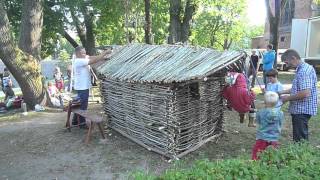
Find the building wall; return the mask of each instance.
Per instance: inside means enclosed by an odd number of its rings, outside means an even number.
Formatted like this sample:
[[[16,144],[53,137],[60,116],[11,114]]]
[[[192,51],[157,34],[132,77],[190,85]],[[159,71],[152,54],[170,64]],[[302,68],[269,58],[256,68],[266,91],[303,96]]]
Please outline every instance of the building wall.
[[[312,11],[311,7],[312,3],[312,0],[295,0],[295,11],[294,18],[303,19],[312,17]]]
[[[279,48],[277,49],[288,49],[290,47],[291,39],[291,32],[292,31],[288,32],[281,33],[279,38],[278,45]]]
[[[251,45],[252,49],[260,49],[265,48],[267,44],[266,43],[264,36],[258,36],[260,37],[256,37],[252,38],[252,43]]]
[[[312,17],[313,13],[311,8],[312,2],[312,0],[294,0],[295,4],[294,9],[294,13],[293,18],[300,19],[306,19]],[[279,49],[287,49],[290,47],[291,39],[291,27],[292,23],[291,23],[287,25],[281,25],[280,23],[279,30]],[[270,37],[269,23],[267,18],[265,25],[264,40],[260,40],[262,44],[267,45],[269,41]],[[274,0],[270,0],[270,4],[273,12],[274,14]],[[256,46],[253,46],[257,44],[257,43],[253,41],[257,41],[253,38],[252,40],[252,48],[256,48]],[[281,14],[283,14],[282,11]]]

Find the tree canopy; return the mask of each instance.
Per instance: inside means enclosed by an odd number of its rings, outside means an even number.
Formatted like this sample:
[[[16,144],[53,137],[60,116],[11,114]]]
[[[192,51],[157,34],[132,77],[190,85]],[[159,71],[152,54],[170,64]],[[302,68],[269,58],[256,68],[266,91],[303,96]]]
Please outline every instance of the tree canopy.
[[[25,95],[27,103],[31,107],[38,103],[46,103],[47,96],[40,69],[39,61],[49,56],[61,59],[65,62],[69,59],[74,47],[82,45],[90,56],[95,54],[98,46],[117,44],[120,45],[133,42],[156,44],[171,43],[186,43],[214,48],[221,50],[250,48],[250,38],[263,34],[263,27],[251,27],[246,22],[245,12],[247,0],[134,0],[110,0],[106,1],[96,0],[6,0],[0,0],[0,23],[2,27],[0,31],[0,57],[17,80]],[[76,38],[72,36],[73,32],[77,34]]]
[[[186,40],[178,39],[178,41],[187,41],[192,44],[219,49],[232,49],[249,48],[250,43],[246,43],[253,33],[247,31],[254,30],[247,25],[245,16],[246,0],[225,0],[221,1],[217,0],[163,0],[159,1],[153,0],[110,0],[106,1],[94,0],[87,1],[77,0],[44,0],[44,15],[42,37],[42,45],[41,54],[42,58],[59,52],[62,49],[56,45],[61,43],[64,36],[74,47],[80,45],[84,46],[91,55],[95,53],[94,47],[108,44],[125,44],[129,42],[145,42],[145,26],[148,24],[145,19],[145,2],[150,2],[150,39],[151,43],[158,44],[168,43],[173,34],[172,28],[181,29],[188,29],[188,31],[182,33],[186,34]],[[21,8],[22,0],[7,0],[5,4],[14,35],[18,35],[21,15]],[[74,39],[67,33],[72,31],[76,33],[78,38]],[[191,22],[184,22],[189,18]]]
[[[193,44],[198,44],[198,45],[211,47],[217,49],[229,49],[234,42],[239,42],[244,35],[245,23],[244,13],[246,4],[246,0],[226,0],[222,1],[216,0],[207,0],[203,2],[203,3],[198,13],[193,27],[194,31],[194,35],[192,41]]]

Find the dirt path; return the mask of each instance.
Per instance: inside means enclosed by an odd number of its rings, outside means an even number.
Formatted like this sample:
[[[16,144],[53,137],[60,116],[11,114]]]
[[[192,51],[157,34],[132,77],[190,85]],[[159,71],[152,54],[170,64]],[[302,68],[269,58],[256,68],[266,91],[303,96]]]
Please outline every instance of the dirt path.
[[[89,146],[84,145],[83,141],[85,130],[79,129],[75,129],[70,133],[63,128],[66,113],[42,113],[39,117],[28,119],[28,117],[22,119],[15,122],[2,122],[0,125],[0,157],[0,179],[74,179],[122,179],[129,174],[128,172],[140,169],[149,169],[153,171],[159,171],[167,166],[166,161],[154,161],[161,158],[159,155],[147,151],[139,146],[117,134],[108,135],[108,139],[104,142],[99,139],[98,133],[94,134],[92,141]]]
[[[94,132],[92,141],[89,146],[84,145],[83,141],[85,133],[83,129],[74,129],[70,134],[64,127],[66,113],[53,113],[43,112],[38,114],[19,118],[13,121],[5,121],[0,123],[0,179],[105,179],[127,179],[131,172],[141,170],[152,172],[158,174],[173,164],[168,163],[165,158],[155,153],[148,151],[112,130],[107,133],[107,140],[103,141],[100,138],[98,132]],[[213,159],[230,157],[234,157],[243,152],[249,152],[254,136],[254,129],[248,129],[244,124],[240,127],[236,129],[229,127],[235,124],[239,126],[238,121],[227,125],[228,132],[217,143],[211,142],[201,148],[197,151],[187,156],[183,159],[187,164],[191,163],[196,159],[206,158]]]
[[[166,159],[156,153],[150,152],[117,133],[113,131],[109,131],[107,135],[107,140],[103,141],[100,138],[98,132],[94,132],[92,142],[87,147],[83,142],[85,131],[81,129],[74,129],[70,134],[64,127],[66,113],[53,113],[43,112],[37,114],[19,118],[13,121],[0,123],[0,179],[127,179],[131,172],[135,171],[142,170],[158,174],[174,164],[166,162]],[[237,114],[233,112],[228,112],[228,117],[226,121],[226,132],[218,142],[210,142],[203,146],[198,150],[186,156],[182,161],[183,166],[187,166],[192,164],[194,160],[206,158],[211,159],[221,159],[233,157],[243,154],[249,157],[255,134],[255,129],[246,127],[246,124],[239,124]],[[291,137],[284,135],[285,139]],[[284,131],[288,131],[287,127]]]

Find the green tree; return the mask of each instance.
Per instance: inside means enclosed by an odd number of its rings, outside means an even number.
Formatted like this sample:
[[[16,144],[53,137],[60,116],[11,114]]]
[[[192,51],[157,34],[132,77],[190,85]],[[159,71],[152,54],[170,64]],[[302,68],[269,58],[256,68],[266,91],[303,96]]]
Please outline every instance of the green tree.
[[[59,54],[59,60],[64,61],[69,61],[70,59],[70,55],[64,48]]]
[[[179,0],[170,0],[170,5],[169,12],[170,16],[169,37],[168,42],[169,44],[173,44],[179,42],[187,42],[189,38],[190,34],[190,29],[191,21],[196,10],[197,4],[195,0],[187,0],[183,1]]]
[[[59,34],[63,34],[64,30],[64,16],[62,12],[56,10],[58,6],[57,0],[45,0],[42,2],[43,8],[43,21],[41,41],[41,57],[46,57],[54,53],[55,49],[55,45],[58,43],[55,41],[59,38]],[[4,7],[6,11],[11,25],[11,29],[13,36],[17,38],[20,32],[20,28],[22,9],[22,0],[5,0],[4,3]]]
[[[151,19],[150,10],[151,4],[150,0],[144,0],[145,8],[145,42],[146,44],[150,44],[152,43],[151,38]]]
[[[199,11],[195,18],[195,22],[193,28],[194,33],[192,37],[192,43],[196,44],[201,46],[212,47],[216,49],[229,49],[233,43],[240,41],[244,33],[244,23],[243,19],[246,2],[245,0],[226,0],[222,1],[218,0],[206,0],[203,1]]]
[[[265,0],[265,4],[267,11],[267,16],[269,24],[269,28],[270,34],[269,43],[273,45],[274,48],[277,52],[278,46],[278,38],[279,30],[280,12],[280,1],[278,0],[273,0],[275,5],[274,12],[273,14],[272,9],[270,2],[270,0]],[[275,65],[277,62],[277,60],[275,60]],[[287,1],[285,0],[282,2]],[[277,56],[276,57],[277,59]]]
[[[128,42],[137,41],[143,40],[143,26],[141,26],[141,21],[140,20],[144,18],[144,13],[143,2],[142,0],[119,0],[121,1],[113,0],[108,1],[95,1],[94,7],[99,9],[100,13],[100,17],[97,21],[97,41],[101,44],[124,44]],[[137,33],[141,31],[142,33]]]
[[[155,44],[162,44],[166,42],[167,42],[167,38],[169,35],[169,30],[168,32],[169,24],[169,19],[170,17],[168,11],[169,13],[169,3],[166,2],[168,1],[152,1],[151,7],[152,25],[152,34],[154,41]]]
[[[244,33],[239,41],[234,42],[232,46],[231,45],[231,49],[235,49],[239,50],[246,49],[250,49],[251,47],[252,38],[259,36],[262,36],[264,32],[264,26],[260,26],[252,25],[243,24],[240,28],[242,28]]]
[[[274,3],[274,14],[272,10],[271,1],[269,0],[265,0],[265,4],[267,11],[267,16],[269,24],[269,28],[270,34],[269,43],[273,45],[273,48],[276,52],[276,54],[278,49],[279,33],[280,13],[281,12],[283,12],[284,8],[289,2],[288,0],[272,0]],[[274,66],[278,65],[277,64],[277,56],[275,56]],[[294,1],[293,2],[294,4]]]
[[[33,108],[35,104],[47,104],[49,100],[47,92],[44,86],[39,63],[41,52],[41,38],[43,23],[43,0],[23,0],[22,5],[20,24],[20,28],[18,29],[13,28],[7,14],[3,0],[0,0],[0,58],[18,82],[24,96],[24,99],[29,108]]]

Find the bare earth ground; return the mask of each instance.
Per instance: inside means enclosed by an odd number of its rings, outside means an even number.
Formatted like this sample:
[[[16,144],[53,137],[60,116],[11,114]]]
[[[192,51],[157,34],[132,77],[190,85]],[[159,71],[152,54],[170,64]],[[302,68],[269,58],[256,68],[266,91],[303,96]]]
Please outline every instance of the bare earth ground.
[[[196,160],[206,158],[210,160],[232,158],[240,155],[249,157],[251,152],[251,148],[255,140],[255,128],[249,128],[244,124],[239,123],[238,116],[235,112],[227,111],[227,116],[225,126],[226,131],[222,137],[216,142],[209,142],[196,151],[186,156],[181,160],[175,163],[170,163],[162,156],[147,150],[138,145],[117,133],[111,130],[107,131],[107,140],[101,140],[97,131],[94,132],[92,140],[88,146],[84,145],[83,141],[86,130],[74,128],[71,133],[64,128],[66,116],[65,112],[49,110],[45,112],[35,113],[31,113],[27,116],[21,116],[19,113],[0,118],[0,179],[89,179],[131,179],[130,173],[141,170],[152,173],[158,174],[170,167],[176,166],[189,167]],[[312,119],[310,123],[310,142],[316,145],[320,144],[320,136],[318,132],[319,128],[318,117]],[[281,141],[284,144],[291,142],[291,121],[288,115],[284,125]],[[292,73],[283,73],[283,81],[288,81],[292,77]],[[261,101],[258,100],[258,107],[262,106]],[[286,106],[284,110],[286,113]]]

